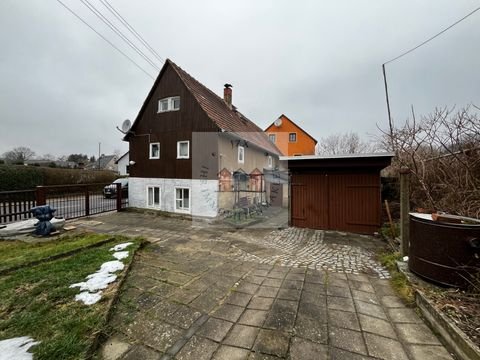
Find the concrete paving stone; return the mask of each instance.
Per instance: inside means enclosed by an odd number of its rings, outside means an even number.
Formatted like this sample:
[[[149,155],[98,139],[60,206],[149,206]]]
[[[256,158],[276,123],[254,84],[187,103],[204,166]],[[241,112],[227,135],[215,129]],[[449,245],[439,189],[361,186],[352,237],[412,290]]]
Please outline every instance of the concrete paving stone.
[[[303,287],[302,290],[305,291],[310,292],[321,295],[325,295],[326,293],[326,288],[323,284],[311,283],[307,283],[305,282]]]
[[[359,317],[361,327],[364,332],[368,332],[380,335],[394,339],[398,338],[392,326],[388,321],[374,317],[362,314],[358,314],[358,319]]]
[[[285,278],[286,274],[285,272],[273,271],[272,271],[268,274],[267,278],[272,279],[279,280],[283,280]],[[274,285],[277,286],[281,286],[279,285]]]
[[[367,352],[361,332],[341,328],[333,327],[329,327],[329,342],[332,346],[352,352],[364,355],[367,355]]]
[[[230,345],[247,349],[251,349],[253,346],[256,338],[261,328],[237,324],[233,326],[233,327],[223,342],[223,344]]]
[[[292,360],[328,360],[328,346],[320,344],[298,337],[292,338],[289,353],[289,358]]]
[[[367,315],[372,316],[386,320],[388,319],[386,314],[384,310],[381,306],[357,300],[356,299],[355,303],[357,310],[357,312],[363,314]]]
[[[296,335],[301,337],[318,343],[327,344],[328,339],[328,335],[327,324],[320,318],[310,318],[300,314],[297,317],[294,329]]]
[[[175,357],[175,359],[182,360],[210,360],[213,354],[219,346],[218,344],[208,339],[195,336],[193,336],[185,345]]]
[[[350,288],[346,287],[330,286],[329,287],[328,285],[326,294],[332,296],[343,297],[352,298],[352,294],[351,293]]]
[[[101,351],[102,359],[107,360],[117,360],[129,350],[132,346],[125,337],[119,334],[115,334],[107,339],[102,346]]]
[[[181,273],[170,271],[159,271],[157,270],[154,274],[154,278],[161,280],[174,285],[183,285],[190,281],[191,281],[192,277]]]
[[[265,286],[262,284],[255,295],[257,296],[266,297],[275,298],[279,290],[279,288],[277,287]]]
[[[328,276],[328,282],[330,282],[330,280],[336,279],[343,280],[347,280],[347,275],[342,273],[328,272],[327,278]]]
[[[269,311],[250,309],[246,309],[238,321],[239,324],[261,327],[265,321],[266,318]]]
[[[168,300],[164,300],[160,302],[159,302],[148,311],[149,317],[155,319],[161,319],[165,320],[171,318],[176,311],[180,309],[181,305],[182,304],[176,303]]]
[[[365,292],[357,290],[352,289],[351,291],[353,299],[356,300],[360,300],[369,303],[380,305],[380,303],[377,297],[374,293]]]
[[[420,317],[413,309],[407,308],[388,308],[387,312],[391,320],[395,323],[416,323],[420,324],[424,322],[423,321]]]
[[[370,281],[370,277],[364,274],[347,274],[347,279],[349,280],[353,280],[365,282],[369,283]]]
[[[166,323],[151,322],[143,320],[139,327],[133,328],[130,335],[149,347],[159,351],[164,352],[176,342],[182,335],[183,331],[177,327]]]
[[[268,314],[263,326],[264,328],[280,330],[286,332],[291,331],[295,325],[296,314],[292,312],[287,312],[273,311],[273,310]]]
[[[428,327],[427,325],[423,324],[395,324],[400,339],[407,343],[415,344],[436,345],[441,345],[437,338]]]
[[[264,310],[269,310],[273,304],[274,298],[268,298],[264,297],[254,296],[251,300],[247,307],[247,308],[251,309]]]
[[[335,360],[370,360],[374,358],[364,355],[362,355],[354,353],[340,349],[332,347],[329,350],[330,355],[330,359]]]
[[[319,306],[309,303],[300,303],[299,306],[298,315],[299,315],[313,319],[317,319],[323,323],[327,323],[327,309],[325,305]]]
[[[214,293],[213,293],[207,291],[198,296],[195,300],[192,301],[189,305],[198,310],[205,313],[210,313],[218,304],[220,300],[219,296]]]
[[[246,277],[245,278],[244,280],[249,282],[255,284],[259,285],[263,283],[263,281],[267,278],[264,276],[260,276],[250,275]]]
[[[298,267],[300,268],[291,268],[289,271],[290,274],[302,274],[304,275],[306,273],[307,269],[303,267]]]
[[[163,300],[163,297],[157,296],[154,292],[142,290],[135,288],[130,288],[122,293],[121,299],[123,303],[135,306],[135,307],[140,309],[147,310],[151,308]]]
[[[298,301],[287,300],[281,299],[276,299],[273,304],[271,310],[271,312],[279,312],[277,313],[285,312],[296,313],[298,309],[299,304]]]
[[[281,286],[282,288],[291,289],[301,290],[303,287],[303,281],[293,280],[289,280],[285,279]]]
[[[158,360],[162,356],[162,352],[157,352],[153,350],[142,345],[134,345],[125,355],[121,357],[121,360],[136,360],[140,359],[147,360]]]
[[[225,345],[222,345],[213,356],[213,360],[244,360],[248,359],[250,352],[249,350],[239,348]]]
[[[286,275],[285,280],[301,281],[303,282],[305,278],[305,274],[304,272],[300,273],[297,273],[291,272]]]
[[[354,305],[353,300],[350,298],[331,296],[327,296],[327,305],[328,309],[339,310],[354,312],[355,312],[355,308]]]
[[[215,318],[209,318],[203,325],[196,334],[197,335],[208,338],[217,342],[221,342],[224,338],[230,329],[234,324],[231,322]]]
[[[371,293],[375,293],[375,291],[372,285],[369,283],[363,281],[353,280],[349,280],[348,282],[350,286],[351,289],[353,289]]]
[[[219,308],[213,312],[212,316],[221,319],[233,322],[236,322],[244,311],[244,307],[228,304],[224,304]]]
[[[253,270],[251,274],[255,276],[267,277],[265,276],[267,276],[269,272],[268,270],[256,269],[254,270]]]
[[[374,286],[375,291],[376,295],[380,297],[388,295],[393,296],[395,296],[396,295],[394,291],[390,285],[388,284],[386,285],[378,286]]]
[[[243,281],[235,288],[235,291],[241,292],[253,295],[254,294],[256,293],[259,287],[259,285]]]
[[[327,282],[327,286],[328,288],[332,286],[338,287],[349,288],[349,283],[347,280],[335,278],[329,278]]]
[[[429,345],[411,345],[407,347],[407,351],[409,351],[412,360],[452,360],[454,359],[443,346]]]
[[[248,360],[277,360],[280,359],[276,356],[265,354],[258,352],[250,352],[250,354],[248,358]]]
[[[259,333],[257,338],[255,342],[254,349],[257,352],[264,353],[280,357],[284,357],[287,353],[289,344],[289,337],[284,333],[280,331],[262,329]]]
[[[192,291],[182,288],[177,288],[168,298],[169,300],[184,304],[188,304],[198,297],[201,293]]]
[[[170,323],[178,326],[184,329],[188,329],[202,314],[202,313],[191,308],[185,305],[180,305],[177,311],[170,317],[164,320]]]
[[[245,293],[235,291],[234,290],[226,300],[226,303],[239,306],[246,307],[252,297],[252,295]]]
[[[283,281],[283,279],[280,279],[268,278],[262,283],[262,287],[263,286],[280,287]]]
[[[356,313],[330,309],[328,312],[328,322],[329,326],[341,327],[353,330],[361,331],[360,326]]]
[[[301,295],[300,302],[303,303],[310,303],[319,306],[326,306],[326,304],[327,296],[319,294],[312,292],[303,291]]]
[[[398,296],[394,296],[386,295],[388,296],[384,296],[380,299],[381,303],[384,307],[391,308],[405,308],[405,304],[402,301]]]
[[[299,301],[301,296],[301,292],[300,290],[292,289],[285,289],[281,288],[278,293],[277,296],[277,298],[281,299],[290,300]]]
[[[408,360],[408,357],[399,341],[388,338],[383,337],[378,335],[365,333],[364,335],[367,347],[368,354],[377,358],[393,360]]]

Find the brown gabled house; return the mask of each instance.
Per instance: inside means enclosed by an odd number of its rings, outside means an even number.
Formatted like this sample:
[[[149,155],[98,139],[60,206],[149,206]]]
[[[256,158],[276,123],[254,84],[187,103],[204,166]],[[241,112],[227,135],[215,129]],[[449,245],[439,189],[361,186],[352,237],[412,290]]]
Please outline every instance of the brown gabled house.
[[[129,196],[130,206],[142,208],[151,208],[170,212],[185,213],[197,216],[215,217],[220,208],[231,208],[238,199],[240,190],[245,191],[243,195],[251,202],[268,202],[269,187],[262,175],[264,169],[272,170],[278,167],[280,151],[260,128],[238,111],[232,102],[232,85],[225,84],[223,99],[218,96],[170,60],[167,59],[134,122],[124,139],[129,142],[130,167]]]

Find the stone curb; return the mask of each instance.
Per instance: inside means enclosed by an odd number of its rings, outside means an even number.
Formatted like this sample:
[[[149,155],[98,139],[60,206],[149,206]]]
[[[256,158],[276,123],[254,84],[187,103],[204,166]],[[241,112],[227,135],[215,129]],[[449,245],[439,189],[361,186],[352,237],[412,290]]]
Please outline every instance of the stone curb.
[[[449,319],[443,314],[435,309],[433,305],[420,290],[416,289],[415,295],[416,303],[425,319],[431,328],[441,337],[448,347],[459,359],[466,360],[480,360],[480,349],[472,341],[468,339],[465,333],[461,330]]]

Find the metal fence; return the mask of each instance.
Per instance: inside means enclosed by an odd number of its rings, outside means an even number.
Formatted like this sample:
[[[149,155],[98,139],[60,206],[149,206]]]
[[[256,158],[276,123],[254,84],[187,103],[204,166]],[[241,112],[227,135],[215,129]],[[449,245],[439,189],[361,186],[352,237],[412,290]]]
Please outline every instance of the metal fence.
[[[33,190],[0,192],[0,223],[8,223],[32,217],[30,210],[32,207],[42,205],[49,205],[56,210],[55,215],[70,219],[93,215],[110,211],[120,211],[128,207],[128,194],[123,192],[120,184],[116,184],[116,193],[122,195],[109,198],[105,198],[103,194],[103,189],[107,184],[86,184],[83,185],[40,186]]]

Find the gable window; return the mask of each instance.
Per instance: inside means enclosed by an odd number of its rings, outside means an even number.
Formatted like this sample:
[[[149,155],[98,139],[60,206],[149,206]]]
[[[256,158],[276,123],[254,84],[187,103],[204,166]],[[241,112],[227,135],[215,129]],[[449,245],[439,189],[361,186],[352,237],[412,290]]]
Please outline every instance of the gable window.
[[[159,100],[158,109],[158,113],[170,111],[175,111],[180,109],[180,97],[178,96],[174,96],[176,97],[172,97],[164,98]]]
[[[297,134],[295,133],[289,133],[289,142],[296,142],[297,140]]]
[[[147,207],[160,207],[160,189],[159,187],[151,186],[147,186]]]
[[[272,168],[273,164],[273,160],[272,156],[269,155],[268,158],[268,167],[271,168]]]
[[[160,157],[160,143],[156,142],[158,143],[150,143],[149,154],[149,158],[152,159],[159,159]]]
[[[175,188],[175,210],[181,212],[189,212],[190,210],[190,189],[188,188]]]
[[[268,137],[269,135],[269,140],[273,143],[277,142],[276,141],[276,134],[269,134]]]
[[[177,144],[177,159],[188,159],[189,157],[189,141],[178,141]]]
[[[240,146],[238,148],[238,162],[240,163],[244,163],[244,157],[245,153],[243,152],[245,152],[244,147]]]

